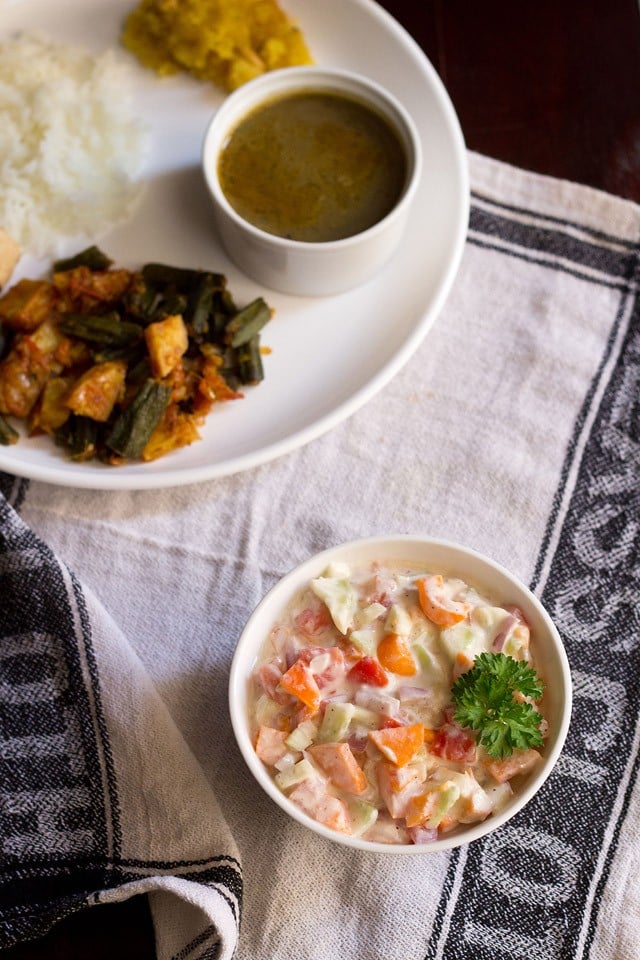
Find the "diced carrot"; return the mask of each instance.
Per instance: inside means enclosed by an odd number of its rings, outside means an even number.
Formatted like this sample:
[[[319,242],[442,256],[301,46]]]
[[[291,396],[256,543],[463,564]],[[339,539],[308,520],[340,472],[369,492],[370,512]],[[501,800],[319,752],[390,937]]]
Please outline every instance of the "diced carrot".
[[[349,793],[357,795],[365,791],[367,787],[367,780],[348,743],[337,742],[339,743],[321,743],[310,746],[308,752],[328,776],[335,786]]]
[[[431,789],[411,797],[408,802],[405,814],[406,823],[407,827],[412,827],[424,824],[427,819],[434,813],[438,798],[438,790]]]
[[[286,731],[277,730],[261,724],[255,746],[256,753],[260,760],[266,764],[272,766],[286,754],[288,749],[284,741],[287,735]]]
[[[516,750],[512,755],[501,760],[489,758],[484,761],[484,765],[494,779],[501,783],[505,782],[517,775],[527,772],[540,760],[541,756],[537,750],[531,748],[526,750]]]
[[[389,671],[402,676],[413,676],[417,671],[414,659],[407,645],[397,633],[386,633],[377,648],[377,657],[382,666]]]
[[[280,687],[302,702],[306,706],[312,710],[317,710],[321,699],[320,692],[315,679],[308,666],[298,659],[280,679]]]
[[[473,667],[474,661],[463,652],[459,651],[456,655],[452,672],[452,681],[455,681],[458,677],[467,672]]]
[[[468,603],[447,599],[443,593],[443,579],[441,575],[434,575],[427,577],[417,580],[420,607],[427,618],[437,625],[443,627],[450,627],[464,619],[469,611],[470,607]]]
[[[423,745],[424,741],[424,725],[419,723],[397,727],[392,727],[369,731],[368,736],[381,752],[393,763],[401,767],[409,762]]]
[[[394,764],[382,759],[376,766],[376,776],[380,794],[391,816],[396,820],[405,816],[408,803],[415,792],[421,790],[421,786],[424,779],[425,771],[417,764],[408,764],[403,767],[398,767]]]
[[[442,818],[439,824],[438,829],[439,831],[444,833],[456,827],[459,823],[458,819],[448,814]]]

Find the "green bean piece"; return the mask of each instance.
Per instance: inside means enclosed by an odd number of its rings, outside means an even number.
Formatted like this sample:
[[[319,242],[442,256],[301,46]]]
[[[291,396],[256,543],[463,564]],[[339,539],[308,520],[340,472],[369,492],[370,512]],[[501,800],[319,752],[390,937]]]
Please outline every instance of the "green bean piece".
[[[17,443],[19,436],[18,432],[12,427],[2,414],[0,414],[0,445],[7,446]]]
[[[236,368],[239,380],[243,384],[256,384],[264,379],[264,373],[260,348],[260,338],[257,334],[238,348],[237,347],[236,364]]]
[[[9,332],[5,330],[1,322],[0,323],[0,361],[5,355],[9,349],[11,338]]]
[[[188,303],[187,295],[175,293],[166,298],[160,298],[155,305],[151,319],[154,323],[162,320],[169,316],[178,315],[184,316]]]
[[[231,347],[238,347],[248,342],[260,331],[271,318],[271,311],[263,298],[258,297],[235,315],[226,326],[225,335],[225,340]]]
[[[230,317],[234,315],[238,312],[232,295],[228,289],[224,288],[220,292],[217,299],[217,303],[220,310]]]
[[[143,385],[131,404],[115,421],[106,439],[106,445],[117,454],[128,459],[135,459],[140,457],[148,441],[167,408],[171,395],[171,387],[149,378]]]
[[[93,351],[93,358],[96,363],[100,363],[108,361],[123,360],[130,366],[135,366],[144,356],[145,348],[144,342],[141,341],[123,345],[107,346]]]
[[[124,303],[127,314],[144,323],[150,322],[158,299],[157,291],[152,287],[146,284],[142,276],[137,275],[135,280],[128,292],[125,294]]]
[[[55,261],[53,265],[53,269],[54,273],[65,272],[80,266],[85,266],[94,271],[105,270],[114,262],[96,246],[93,245],[68,258]]]
[[[140,341],[143,336],[143,328],[139,324],[123,320],[115,310],[104,315],[86,316],[79,314],[65,314],[60,323],[60,329],[67,335],[101,346],[121,347],[130,346]]]
[[[136,387],[141,386],[145,381],[151,377],[151,368],[148,356],[143,356],[140,360],[129,367],[127,374],[127,384]]]
[[[180,292],[189,292],[196,287],[204,271],[193,269],[176,267],[159,263],[148,263],[142,267],[142,275],[147,283],[158,288],[173,286]],[[226,283],[226,277],[221,274],[211,274],[216,280],[217,286],[224,287]]]
[[[99,424],[91,418],[72,414],[61,428],[54,432],[54,437],[57,443],[66,448],[71,459],[82,462],[92,459],[97,453]]]
[[[213,310],[214,298],[219,289],[219,275],[208,273],[203,273],[202,277],[190,296],[185,318],[189,325],[190,331],[196,340],[200,341],[204,339],[209,331],[209,322]]]

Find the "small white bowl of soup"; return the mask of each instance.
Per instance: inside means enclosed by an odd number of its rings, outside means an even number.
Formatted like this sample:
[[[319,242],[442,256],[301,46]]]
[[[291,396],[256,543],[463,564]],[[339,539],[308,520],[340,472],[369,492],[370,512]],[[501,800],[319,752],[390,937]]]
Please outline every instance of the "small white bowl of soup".
[[[216,225],[228,255],[243,272],[263,286],[293,295],[322,296],[337,294],[369,280],[391,259],[401,240],[422,171],[421,144],[413,122],[403,105],[378,83],[345,70],[315,67],[299,67],[270,72],[239,88],[225,100],[212,119],[205,135],[202,158],[204,174],[213,202]]]

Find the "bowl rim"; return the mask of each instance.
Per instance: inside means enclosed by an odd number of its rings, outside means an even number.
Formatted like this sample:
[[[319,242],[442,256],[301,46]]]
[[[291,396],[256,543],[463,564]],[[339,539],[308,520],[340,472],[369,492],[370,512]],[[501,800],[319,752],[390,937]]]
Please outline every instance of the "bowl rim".
[[[310,254],[314,252],[339,253],[374,238],[403,216],[411,205],[422,176],[423,160],[420,136],[410,112],[392,92],[376,80],[347,68],[315,65],[303,65],[272,70],[259,75],[230,93],[214,113],[206,127],[201,146],[201,166],[205,182],[214,203],[235,225],[253,238],[281,250]],[[292,239],[270,233],[242,217],[230,203],[221,187],[217,173],[217,160],[225,141],[244,117],[264,103],[279,96],[307,88],[328,89],[346,92],[345,84],[358,88],[353,94],[371,105],[382,103],[385,119],[392,124],[402,141],[407,158],[407,173],[401,195],[388,213],[365,230],[336,240],[324,241],[305,241]],[[220,125],[223,129],[223,136],[217,144]]]
[[[572,704],[572,687],[570,667],[562,639],[550,616],[536,595],[517,577],[499,562],[480,552],[455,541],[416,534],[392,534],[374,536],[347,541],[322,550],[293,567],[270,588],[251,613],[238,640],[231,666],[228,689],[229,710],[235,738],[244,760],[259,785],[284,812],[315,833],[342,846],[368,852],[401,855],[421,855],[435,853],[465,845],[492,833],[514,817],[541,788],[555,767],[565,742],[571,720]],[[272,617],[256,643],[254,635],[265,614],[273,607],[285,608],[287,601],[277,603],[281,594],[293,596],[304,582],[344,554],[392,547],[392,544],[426,550],[452,552],[480,564],[486,570],[498,575],[523,595],[543,623],[551,639],[559,670],[553,677],[560,691],[561,717],[553,741],[548,743],[542,756],[543,761],[508,806],[498,813],[427,844],[387,844],[341,834],[315,821],[294,804],[278,788],[266,768],[258,758],[250,738],[248,719],[243,713],[247,698],[247,683],[260,646],[265,640]],[[395,558],[400,562],[410,559],[399,554]],[[247,658],[251,656],[251,666],[247,668]]]

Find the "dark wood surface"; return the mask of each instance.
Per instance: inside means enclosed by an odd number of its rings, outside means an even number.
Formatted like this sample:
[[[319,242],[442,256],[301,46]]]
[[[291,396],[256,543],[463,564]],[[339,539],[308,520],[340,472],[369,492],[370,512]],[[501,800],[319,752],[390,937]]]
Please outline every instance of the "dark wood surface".
[[[594,186],[640,202],[640,19],[637,0],[537,0],[527,3],[497,0],[382,0],[382,4],[400,21],[421,45],[441,76],[458,113],[468,148],[528,169]],[[93,960],[151,960],[155,956],[152,927],[145,897],[137,897],[118,905],[102,906],[63,921],[44,938],[3,952],[5,960],[78,960],[89,957]]]

